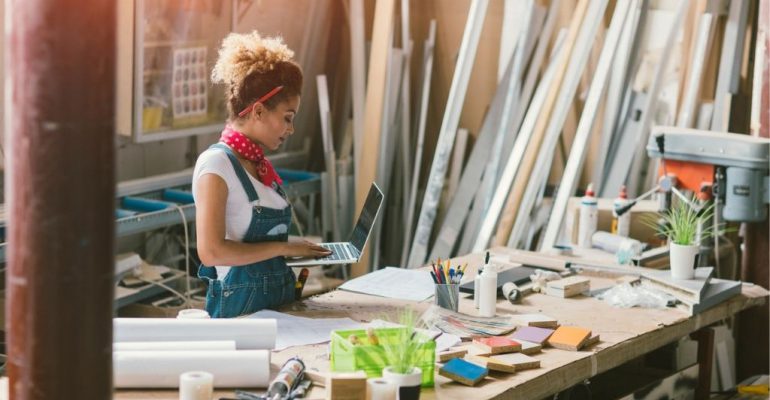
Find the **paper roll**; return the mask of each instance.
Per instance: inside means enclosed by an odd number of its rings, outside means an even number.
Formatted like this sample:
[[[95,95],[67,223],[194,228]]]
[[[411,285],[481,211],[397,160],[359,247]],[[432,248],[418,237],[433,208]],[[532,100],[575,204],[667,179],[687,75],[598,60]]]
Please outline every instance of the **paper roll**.
[[[182,373],[179,378],[179,400],[211,400],[213,393],[213,386],[214,376],[210,373],[202,371],[193,371]]]
[[[397,400],[397,387],[392,381],[381,378],[371,378],[367,380],[367,387],[366,400]]]
[[[194,350],[208,350],[231,351],[236,350],[236,346],[235,341],[165,341],[163,342],[117,342],[113,344],[113,351],[171,351]]]
[[[275,319],[186,319],[163,318],[114,318],[113,342],[146,342],[230,340],[235,341],[237,350],[252,349],[274,349],[277,332],[277,324]]]
[[[177,319],[210,319],[210,315],[205,310],[197,309],[183,309],[178,312]]]
[[[179,384],[179,378],[182,373],[193,370],[205,371],[212,374],[216,377],[215,386],[218,388],[267,387],[270,376],[270,352],[266,350],[242,350],[240,351],[121,351],[113,353],[114,386],[118,388],[176,388]]]

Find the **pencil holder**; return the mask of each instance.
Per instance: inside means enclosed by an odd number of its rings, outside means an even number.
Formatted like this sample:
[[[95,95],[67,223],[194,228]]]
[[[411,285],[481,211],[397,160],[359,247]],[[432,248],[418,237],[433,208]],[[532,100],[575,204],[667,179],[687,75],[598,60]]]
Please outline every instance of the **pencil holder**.
[[[459,284],[435,284],[435,290],[434,303],[440,307],[457,312],[459,303]]]

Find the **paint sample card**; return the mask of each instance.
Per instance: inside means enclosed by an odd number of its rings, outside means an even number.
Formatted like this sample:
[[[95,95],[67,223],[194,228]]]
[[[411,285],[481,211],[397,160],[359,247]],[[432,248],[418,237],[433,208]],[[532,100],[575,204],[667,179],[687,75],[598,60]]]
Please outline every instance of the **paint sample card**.
[[[499,354],[519,351],[521,348],[521,344],[515,341],[505,337],[487,337],[483,338],[478,338],[474,339],[473,343],[484,351],[493,354]]]
[[[538,353],[542,351],[542,345],[540,344],[519,340],[521,344],[521,348],[520,353],[528,355],[530,355]]]
[[[172,92],[173,114],[174,118],[181,118],[206,115],[208,108],[208,100],[207,47],[195,47],[175,49],[173,53]]]
[[[590,330],[584,328],[571,326],[561,326],[554,332],[548,340],[548,344],[556,348],[568,350],[576,351],[583,347],[592,334]]]
[[[517,329],[510,337],[511,338],[518,341],[525,341],[539,344],[541,345],[546,342],[549,337],[553,334],[554,330],[552,329],[535,327],[531,326],[525,326]]]

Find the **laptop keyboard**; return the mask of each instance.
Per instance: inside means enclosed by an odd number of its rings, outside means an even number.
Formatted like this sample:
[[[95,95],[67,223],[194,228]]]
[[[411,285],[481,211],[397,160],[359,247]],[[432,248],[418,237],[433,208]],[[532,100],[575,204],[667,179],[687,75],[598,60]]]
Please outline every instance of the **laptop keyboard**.
[[[328,243],[324,244],[321,244],[321,246],[328,249],[332,251],[332,254],[326,257],[320,258],[318,259],[322,260],[327,260],[331,261],[340,260],[346,260],[354,258],[351,254],[348,248],[345,244],[337,243]]]

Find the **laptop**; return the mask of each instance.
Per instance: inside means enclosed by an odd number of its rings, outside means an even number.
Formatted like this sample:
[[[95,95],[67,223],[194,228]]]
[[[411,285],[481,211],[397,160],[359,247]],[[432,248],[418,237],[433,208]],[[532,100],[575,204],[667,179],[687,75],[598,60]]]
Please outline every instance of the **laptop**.
[[[287,266],[305,266],[346,264],[355,263],[359,261],[370,235],[371,231],[380,209],[383,201],[383,194],[376,184],[372,183],[368,194],[356,224],[351,234],[348,242],[320,243],[319,245],[332,251],[331,255],[319,258],[301,258],[287,259]]]

